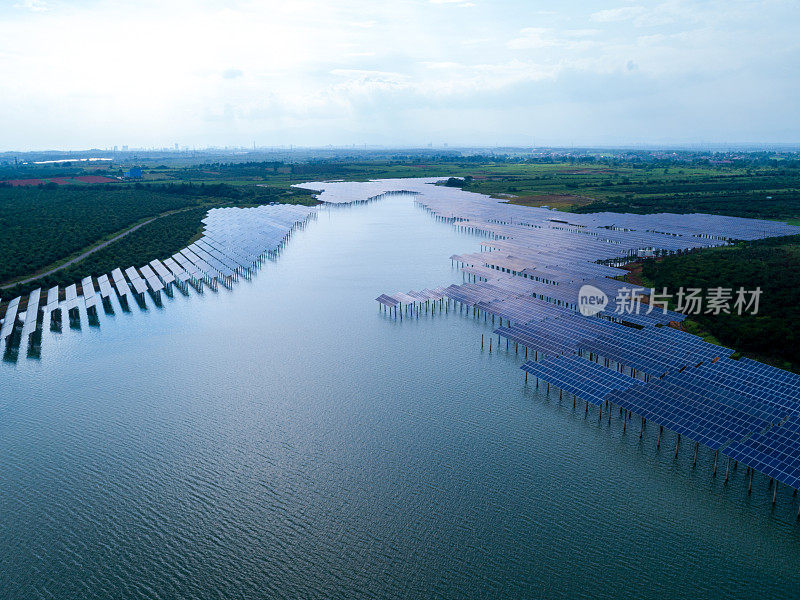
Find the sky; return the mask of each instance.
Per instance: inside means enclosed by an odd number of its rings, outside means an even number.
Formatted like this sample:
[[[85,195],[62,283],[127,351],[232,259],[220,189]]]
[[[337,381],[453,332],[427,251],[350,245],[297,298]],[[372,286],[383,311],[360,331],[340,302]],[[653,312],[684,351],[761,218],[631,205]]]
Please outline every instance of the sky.
[[[761,144],[800,143],[800,9],[797,0],[538,1],[534,0],[383,0],[180,1],[0,0],[0,150],[184,146],[373,145],[392,146],[457,145],[576,146],[648,144]]]

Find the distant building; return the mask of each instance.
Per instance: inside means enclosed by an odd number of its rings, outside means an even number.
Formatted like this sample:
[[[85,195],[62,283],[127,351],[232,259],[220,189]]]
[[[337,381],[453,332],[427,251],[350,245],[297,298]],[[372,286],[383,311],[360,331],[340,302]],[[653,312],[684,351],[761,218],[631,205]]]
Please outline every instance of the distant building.
[[[141,179],[143,174],[141,167],[132,167],[132,168],[123,174],[126,179]]]

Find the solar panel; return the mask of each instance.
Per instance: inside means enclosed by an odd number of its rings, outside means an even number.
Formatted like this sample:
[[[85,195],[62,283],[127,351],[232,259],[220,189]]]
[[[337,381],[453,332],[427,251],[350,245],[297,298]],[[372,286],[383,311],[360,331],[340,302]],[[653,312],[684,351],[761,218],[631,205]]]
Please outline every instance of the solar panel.
[[[44,310],[49,313],[57,309],[59,301],[59,286],[58,285],[51,287],[48,291],[45,309]]]
[[[22,338],[24,339],[36,330],[38,319],[39,306],[41,291],[42,290],[37,288],[31,292],[29,296],[25,318],[25,320],[22,331]]]
[[[147,290],[147,286],[146,284],[134,267],[129,267],[124,271],[131,285],[134,289],[137,294],[141,295],[145,294]]]
[[[91,277],[85,277],[82,281],[82,293],[85,305],[87,309],[96,308],[98,299],[95,293],[94,285]]]
[[[800,415],[796,413],[783,423],[771,426],[767,431],[755,433],[751,437],[732,443],[724,452],[732,459],[742,463],[796,489],[800,488]]]
[[[150,262],[150,265],[162,282],[166,286],[175,281],[175,278],[165,265],[161,263],[158,259],[154,259],[154,260]]]
[[[117,292],[120,297],[126,297],[130,294],[130,289],[120,268],[116,268],[111,273]]]
[[[178,281],[182,283],[188,280],[191,276],[184,268],[179,265],[173,257],[164,260],[164,266],[170,270],[170,271]]]
[[[617,390],[625,390],[636,384],[637,380],[606,368],[580,357],[571,355],[545,359],[539,362],[529,361],[521,365],[523,370],[588,402],[598,406],[602,405],[610,392]]]
[[[161,292],[160,290],[164,289],[164,285],[149,265],[146,265],[140,268],[141,273],[144,277],[146,283],[149,288],[155,293]]]
[[[12,334],[17,319],[18,309],[21,298],[17,297],[10,301],[7,307],[2,327],[0,330],[0,340],[7,341],[8,337]]]
[[[98,283],[100,290],[100,294],[102,298],[108,298],[112,295],[113,291],[109,282],[109,278],[105,273],[98,278]]]
[[[76,284],[72,284],[65,289],[65,297],[64,310],[68,312],[79,307],[80,301],[77,292],[77,288]]]

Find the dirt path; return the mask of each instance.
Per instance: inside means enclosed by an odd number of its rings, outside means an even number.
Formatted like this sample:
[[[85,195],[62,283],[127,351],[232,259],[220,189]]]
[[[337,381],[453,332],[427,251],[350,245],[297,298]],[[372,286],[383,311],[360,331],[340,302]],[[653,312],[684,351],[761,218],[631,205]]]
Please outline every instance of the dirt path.
[[[144,226],[152,222],[164,215],[159,215],[136,225],[129,229],[77,256],[54,268],[47,271],[28,278],[4,285],[0,289],[7,289],[21,284],[23,285],[52,274],[64,269],[84,259],[90,255],[102,249]]]

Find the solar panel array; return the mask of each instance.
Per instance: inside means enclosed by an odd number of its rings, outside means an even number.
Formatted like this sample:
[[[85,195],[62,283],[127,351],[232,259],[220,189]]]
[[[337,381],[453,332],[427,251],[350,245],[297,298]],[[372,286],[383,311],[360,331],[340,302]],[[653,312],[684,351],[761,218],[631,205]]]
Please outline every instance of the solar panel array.
[[[608,399],[613,403],[653,422],[705,445],[714,450],[718,450],[733,440],[738,440],[763,429],[768,425],[768,421],[756,413],[747,410],[747,406],[732,399],[724,401],[701,392],[694,391],[665,380],[658,380],[653,382],[637,384],[627,390],[609,393]]]
[[[646,303],[635,303],[633,313],[620,314],[622,295],[628,285],[612,278],[624,274],[618,266],[640,256],[672,253],[800,232],[800,228],[777,222],[706,215],[575,214],[513,205],[455,188],[432,185],[436,178],[371,181],[366,183],[310,182],[300,186],[321,191],[319,199],[331,204],[367,202],[398,191],[416,194],[416,202],[441,220],[484,237],[481,252],[452,256],[475,281],[433,289],[383,294],[376,299],[385,306],[419,306],[431,301],[453,301],[502,320],[495,333],[546,355],[541,362],[527,361],[522,369],[598,406],[607,400],[737,460],[795,488],[800,484],[800,376],[747,360],[730,360],[731,351],[662,324],[681,320],[683,315],[651,309]],[[313,215],[313,208],[279,205],[250,208],[212,208],[204,220],[204,237],[167,259],[97,277],[101,298],[111,297],[111,279],[121,299],[133,291],[143,300],[146,292],[156,295],[175,286],[186,294],[190,284],[197,289],[219,282],[228,286],[280,251],[293,231]],[[57,286],[49,291],[45,311],[96,306],[97,296],[92,277],[82,281],[83,296],[78,296],[75,284],[65,288],[65,300],[59,303]],[[591,318],[578,313],[578,291],[589,283],[609,297],[608,306]],[[0,333],[2,342],[11,339],[18,321],[20,297],[9,302]],[[29,296],[22,331],[29,334],[36,328],[41,291]],[[633,377],[635,371],[651,376],[647,383]]]
[[[7,343],[12,337],[18,321],[23,320],[20,338],[25,339],[38,328],[40,311],[55,320],[58,308],[67,313],[83,306],[89,311],[95,311],[101,302],[109,308],[114,289],[125,309],[133,291],[139,303],[146,304],[146,296],[148,292],[159,302],[161,292],[172,293],[173,286],[186,295],[189,284],[201,292],[204,284],[215,288],[218,281],[229,287],[241,276],[247,277],[267,258],[275,258],[294,231],[303,226],[316,210],[311,207],[278,204],[247,208],[217,208],[209,210],[203,221],[204,228],[202,237],[171,257],[161,260],[156,259],[140,267],[114,268],[110,275],[104,273],[97,278],[98,294],[93,277],[82,278],[79,295],[77,284],[67,286],[61,301],[58,285],[48,291],[45,307],[40,306],[41,290],[36,290],[28,297],[24,315],[18,314],[22,298],[16,298],[8,304],[0,333],[0,341]],[[78,317],[73,311],[71,317]]]
[[[800,414],[796,413],[780,424],[772,427],[765,432],[759,432],[746,439],[731,444],[725,451],[728,456],[796,489],[800,489]]]
[[[541,378],[565,391],[597,406],[601,406],[611,392],[625,390],[634,385],[636,381],[630,377],[603,367],[586,359],[572,355],[545,359],[539,362],[529,361],[523,364],[521,368],[528,373]]]
[[[319,200],[335,204],[369,201],[401,189],[416,195],[416,202],[441,220],[463,230],[485,236],[479,252],[451,256],[471,281],[443,289],[446,300],[501,319],[495,333],[538,352],[545,359],[525,362],[523,370],[599,406],[607,400],[729,456],[796,488],[800,483],[800,376],[749,361],[730,359],[732,351],[666,325],[684,320],[684,315],[649,305],[648,290],[635,290],[643,298],[630,302],[631,286],[613,278],[626,274],[619,266],[641,256],[671,254],[747,240],[800,233],[799,227],[771,221],[707,215],[643,215],[603,213],[585,215],[511,205],[455,188],[432,185],[436,179],[384,180],[364,183],[312,182],[300,186],[320,191]],[[592,318],[579,314],[578,297],[583,285],[592,285],[607,295],[608,303]],[[382,294],[376,300],[389,307],[416,299],[407,294]]]
[[[645,373],[653,377],[657,377],[724,356],[729,356],[734,352],[730,349],[707,343],[682,331],[680,338],[668,332],[673,329],[666,327],[643,329],[639,331],[629,328],[615,332],[611,335],[603,335],[581,340],[577,346],[584,352],[590,352]]]
[[[327,204],[350,204],[371,201],[387,194],[402,192],[416,194],[418,203],[440,217],[478,228],[490,225],[508,228],[514,240],[525,230],[532,232],[539,230],[559,233],[552,239],[583,238],[590,242],[636,250],[676,249],[717,245],[731,239],[746,240],[797,234],[800,228],[775,221],[701,214],[675,214],[663,213],[643,215],[637,214],[609,213],[574,214],[545,208],[527,207],[501,202],[483,195],[452,187],[432,185],[443,178],[377,179],[366,182],[306,182],[295,186],[320,192],[316,197]],[[571,244],[573,251],[579,243]],[[551,250],[545,254],[556,256]]]

